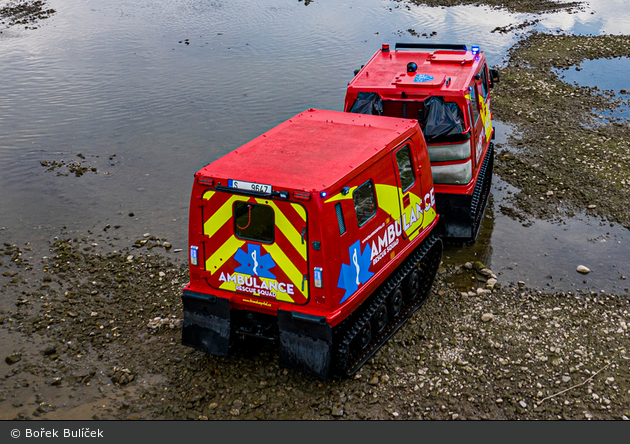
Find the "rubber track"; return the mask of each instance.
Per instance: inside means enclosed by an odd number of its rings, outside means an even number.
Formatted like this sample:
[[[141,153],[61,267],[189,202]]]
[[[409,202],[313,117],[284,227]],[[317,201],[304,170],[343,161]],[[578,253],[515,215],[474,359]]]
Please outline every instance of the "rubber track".
[[[479,181],[478,182],[472,196],[470,213],[473,219],[473,225],[472,229],[473,237],[465,243],[472,243],[476,240],[480,230],[481,224],[489,198],[492,180],[494,153],[494,146],[492,142],[490,145],[481,168],[480,175],[484,179]]]
[[[333,375],[337,377],[350,376],[356,373],[367,360],[377,352],[380,348],[413,314],[426,301],[438,269],[442,254],[442,241],[438,236],[432,234],[423,241],[410,258],[400,265],[390,278],[344,323],[340,326],[340,330],[335,335],[334,366]],[[396,318],[390,320],[387,326],[379,333],[372,331],[372,339],[369,345],[359,353],[353,354],[351,344],[376,311],[386,300],[389,295],[397,286],[401,285],[406,277],[410,274],[414,267],[419,267],[421,276],[425,278],[421,283],[418,296],[411,301],[405,296],[405,304]]]

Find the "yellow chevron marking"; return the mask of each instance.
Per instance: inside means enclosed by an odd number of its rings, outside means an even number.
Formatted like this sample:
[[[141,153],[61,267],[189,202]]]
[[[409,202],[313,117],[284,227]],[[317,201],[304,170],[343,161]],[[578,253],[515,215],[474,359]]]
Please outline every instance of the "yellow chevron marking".
[[[302,243],[301,233],[287,218],[277,205],[272,201],[266,201],[263,199],[256,199],[258,203],[264,203],[272,207],[275,212],[275,224],[287,238],[301,256],[302,258],[306,260],[307,247],[306,243]]]
[[[232,257],[235,253],[245,242],[245,241],[238,239],[233,235],[210,257],[206,261],[206,270],[212,274],[220,268],[225,262],[227,260]]]
[[[391,215],[394,220],[400,218],[400,207],[402,206],[400,200],[398,187],[384,184],[375,184],[378,206],[386,212]]]
[[[302,205],[293,203],[291,205],[298,214],[302,219],[302,220],[306,221],[306,211]]]
[[[227,201],[216,211],[212,215],[204,224],[203,229],[204,234],[211,237],[227,222],[232,218],[232,206],[235,201],[248,201],[250,197],[234,195]],[[211,195],[208,199],[212,197]]]
[[[431,208],[427,211],[425,211],[424,216],[422,227],[423,228],[425,228],[431,224],[435,219],[437,215],[437,214],[434,208]]]
[[[345,195],[338,193],[327,200],[324,202],[327,203],[343,200],[350,199],[354,198],[352,197],[354,190],[359,187],[355,187],[357,186],[350,188],[348,193]]]
[[[275,243],[271,245],[265,245],[265,248],[272,256],[277,265],[279,265],[283,272],[289,277],[290,281],[294,284],[295,292],[300,292],[308,300],[308,282],[305,282],[305,291],[300,290],[302,287],[303,275],[284,253]],[[286,294],[278,294],[276,300],[283,300],[289,302],[295,302]]]

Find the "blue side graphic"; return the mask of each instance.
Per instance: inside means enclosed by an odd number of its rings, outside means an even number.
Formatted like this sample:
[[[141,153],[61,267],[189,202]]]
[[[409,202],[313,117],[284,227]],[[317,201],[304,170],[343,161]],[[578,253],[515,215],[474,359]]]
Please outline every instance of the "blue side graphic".
[[[414,78],[414,80],[412,81],[419,83],[426,82],[430,81],[434,79],[434,77],[429,75],[423,74],[417,74]]]
[[[349,249],[350,265],[342,264],[338,284],[338,288],[344,289],[345,293],[340,302],[342,303],[349,298],[352,294],[358,290],[359,284],[364,284],[375,274],[369,271],[371,264],[371,246],[367,244],[362,254],[359,239]]]
[[[261,254],[261,249],[259,245],[247,244],[248,253],[245,253],[242,249],[238,249],[234,257],[241,265],[234,270],[235,272],[253,276],[258,276],[262,278],[273,279],[277,277],[268,270],[272,268],[276,265],[272,258],[271,254],[268,253],[264,255]]]

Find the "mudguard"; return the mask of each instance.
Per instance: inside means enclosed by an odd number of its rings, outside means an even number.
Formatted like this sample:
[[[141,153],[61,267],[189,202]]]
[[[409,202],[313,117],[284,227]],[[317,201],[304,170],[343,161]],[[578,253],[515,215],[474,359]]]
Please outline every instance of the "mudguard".
[[[230,312],[229,303],[227,299],[185,290],[182,298],[184,310],[184,320],[182,336],[182,344],[209,353],[221,356],[227,356],[230,338]]]

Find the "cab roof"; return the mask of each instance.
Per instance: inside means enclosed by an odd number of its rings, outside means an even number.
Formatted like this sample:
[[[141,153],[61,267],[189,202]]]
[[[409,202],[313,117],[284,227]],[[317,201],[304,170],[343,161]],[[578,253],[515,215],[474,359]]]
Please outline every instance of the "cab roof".
[[[410,48],[385,50],[385,44],[383,49],[376,52],[349,84],[348,90],[355,88],[361,91],[379,92],[383,94],[399,94],[404,91],[408,94],[421,96],[436,95],[436,91],[440,91],[439,95],[446,95],[460,94],[469,87],[474,75],[485,60],[484,54],[480,51],[465,50],[465,45],[452,45],[454,47],[460,46],[461,49],[419,48]],[[411,61],[418,66],[415,72],[407,73],[407,66]],[[415,44],[397,44],[396,47],[411,47]]]
[[[274,189],[288,189],[308,191],[322,191],[331,187],[352,173],[361,171],[369,166],[374,159],[387,154],[386,148],[398,145],[416,132],[420,132],[417,120],[346,113],[337,111],[310,109],[295,116],[201,169],[195,176],[238,180],[272,185]]]

